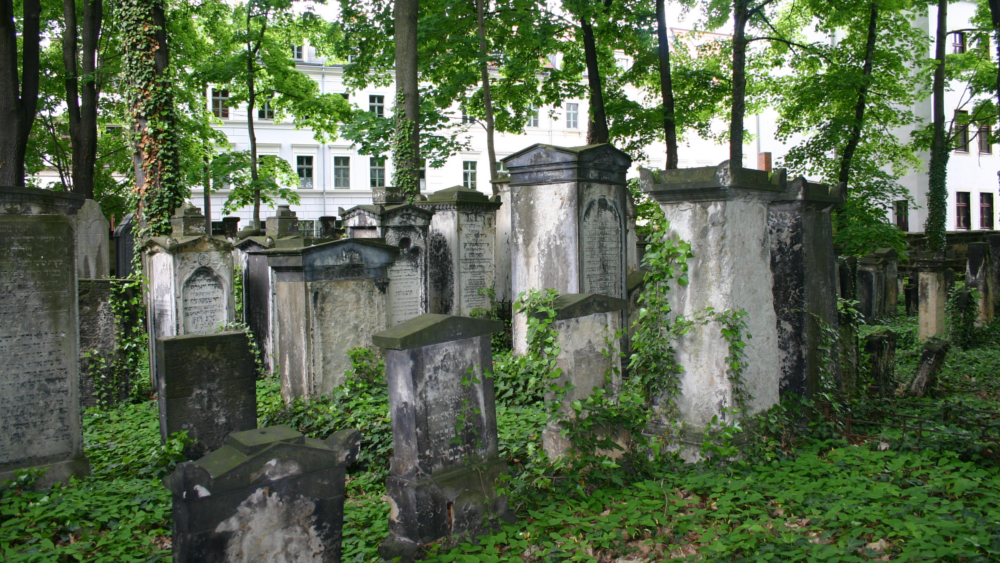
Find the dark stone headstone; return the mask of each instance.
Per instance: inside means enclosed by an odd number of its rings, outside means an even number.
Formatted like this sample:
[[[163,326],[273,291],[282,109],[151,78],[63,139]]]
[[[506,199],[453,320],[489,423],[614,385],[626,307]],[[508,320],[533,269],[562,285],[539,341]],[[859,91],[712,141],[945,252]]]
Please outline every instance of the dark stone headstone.
[[[919,306],[918,285],[914,283],[908,283],[904,288],[906,313],[907,316],[914,316],[918,314]]]
[[[259,356],[268,372],[273,369],[272,357],[274,352],[271,314],[273,307],[273,275],[267,263],[267,256],[262,252],[267,249],[260,241],[260,237],[249,237],[237,243],[236,249],[242,253],[243,319],[252,334]]]
[[[346,234],[346,229],[343,228],[341,220],[334,216],[324,216],[319,218],[320,229],[319,238],[335,239],[334,240],[344,237]]]
[[[211,235],[215,236],[226,236],[225,224],[221,221],[211,221],[212,229]]]
[[[873,381],[869,393],[889,398],[894,392],[896,383],[895,376],[895,349],[897,334],[889,329],[881,329],[869,335],[866,340],[865,351],[870,356],[871,381]]]
[[[114,378],[126,376],[121,371],[117,372],[113,369],[116,353],[116,320],[111,304],[112,284],[111,280],[82,280],[78,281],[78,294],[80,341],[80,403],[83,408],[90,408],[99,404],[112,405],[124,400],[128,397],[132,384],[127,378],[119,381]]]
[[[393,455],[386,487],[392,509],[389,522],[390,535],[380,546],[380,554],[388,560],[412,561],[425,544],[451,536],[475,536],[484,533],[497,524],[498,519],[510,519],[505,498],[497,496],[495,489],[496,478],[507,471],[505,462],[499,458],[493,380],[483,372],[492,365],[490,335],[504,328],[496,321],[429,314],[424,314],[373,336],[375,344],[387,350],[386,369],[393,434]]]
[[[966,288],[979,292],[979,298],[976,305],[977,307],[975,324],[980,327],[990,323],[994,317],[994,310],[993,287],[991,277],[992,271],[990,247],[986,242],[973,242],[968,245],[967,259]]]
[[[222,219],[224,230],[224,236],[230,239],[237,239],[239,231],[238,225],[240,221],[239,217],[229,216]]]
[[[853,256],[840,256],[838,259],[838,284],[840,297],[846,300],[857,300],[857,258]]]
[[[179,464],[171,475],[163,481],[173,496],[173,562],[178,563],[308,562],[340,563],[345,491],[345,468],[357,458],[361,435],[357,430],[341,430],[324,441],[308,438],[286,426],[281,425],[230,434],[222,447],[196,461]]]
[[[156,341],[158,394],[161,436],[164,441],[175,432],[186,430],[188,437],[196,441],[185,448],[185,455],[192,460],[222,446],[227,436],[231,433],[256,428],[256,380],[253,360],[246,334],[242,332],[223,332],[210,335],[197,335],[161,338]]]
[[[134,216],[130,212],[114,230],[115,245],[116,275],[119,279],[124,279],[130,277],[133,271],[133,261],[135,254],[135,239],[133,230]]]
[[[923,397],[936,386],[937,377],[941,370],[950,345],[949,341],[933,337],[924,342],[924,346],[915,376],[910,386],[909,393],[914,396]]]
[[[275,215],[266,219],[266,235],[276,239],[282,237],[295,235],[299,235],[299,220],[295,212],[290,210],[289,205],[279,205]]]
[[[898,253],[893,248],[883,248],[875,251],[874,254],[882,260],[884,264],[884,300],[882,310],[882,317],[891,317],[897,315],[898,291]]]
[[[857,292],[858,308],[867,323],[872,323],[886,316],[886,261],[875,254],[870,254],[858,259],[857,284]]]
[[[993,289],[994,299],[994,310],[1000,309],[1000,235],[991,235],[987,237],[987,242],[990,248],[991,262],[991,271],[990,276]]]

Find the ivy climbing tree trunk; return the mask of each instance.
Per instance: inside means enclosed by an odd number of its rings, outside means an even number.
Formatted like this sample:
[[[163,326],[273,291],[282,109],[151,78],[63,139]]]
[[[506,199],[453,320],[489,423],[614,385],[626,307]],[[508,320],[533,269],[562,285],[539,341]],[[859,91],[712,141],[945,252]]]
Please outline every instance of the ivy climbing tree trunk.
[[[743,152],[745,106],[746,88],[746,64],[747,40],[745,32],[747,23],[750,17],[750,0],[734,0],[734,10],[733,14],[734,24],[733,44],[732,99],[730,133],[730,165],[732,170],[742,168]]]
[[[76,0],[63,0],[65,27],[63,39],[63,61],[66,73],[67,111],[72,152],[72,191],[88,198],[94,198],[94,171],[97,149],[97,105],[99,93],[96,74],[98,43],[101,31],[103,12],[102,0],[83,0],[83,21],[79,31],[82,39],[82,57],[78,49],[77,36],[78,32]]]
[[[661,92],[664,115],[663,125],[666,145],[666,169],[676,169],[678,165],[678,152],[674,102],[672,87],[672,82],[668,36],[665,11],[665,0],[657,0],[656,5],[658,48]]]
[[[581,25],[584,42],[585,59],[590,93],[590,105],[587,136],[587,144],[590,145],[609,142],[609,131],[603,97],[602,82],[598,64],[595,35],[593,28],[589,21],[588,16],[584,15],[581,20]]]
[[[935,53],[936,65],[933,80],[933,137],[930,156],[928,198],[927,204],[928,216],[925,225],[925,230],[928,250],[935,252],[944,250],[946,239],[947,178],[947,165],[949,157],[948,142],[945,129],[945,109],[944,100],[946,75],[945,74],[948,0],[938,0],[938,16],[935,40]]]
[[[117,6],[116,19],[121,27],[121,38],[123,43],[122,74],[126,81],[126,99],[132,119],[133,153],[133,165],[135,180],[136,215],[140,233],[144,235],[166,234],[169,230],[169,217],[184,201],[184,188],[179,174],[178,145],[174,127],[172,87],[168,76],[169,51],[166,37],[164,8],[161,0],[120,0]]]
[[[23,0],[20,77],[18,59],[18,36],[13,0],[0,0],[0,186],[25,186],[25,158],[29,134],[37,112],[40,59],[40,0]]]
[[[394,9],[396,95],[394,119],[395,125],[393,144],[393,153],[394,166],[393,183],[409,197],[419,197],[420,148],[419,143],[419,91],[418,87],[417,30],[418,0],[395,0]]]
[[[490,171],[490,177],[493,182],[497,179],[497,165],[494,141],[494,132],[495,126],[494,121],[490,83],[488,59],[489,55],[485,27],[485,6],[486,0],[477,0],[477,29],[479,45],[480,67],[484,101],[485,124],[487,147]],[[493,195],[499,195],[494,184],[493,189]]]

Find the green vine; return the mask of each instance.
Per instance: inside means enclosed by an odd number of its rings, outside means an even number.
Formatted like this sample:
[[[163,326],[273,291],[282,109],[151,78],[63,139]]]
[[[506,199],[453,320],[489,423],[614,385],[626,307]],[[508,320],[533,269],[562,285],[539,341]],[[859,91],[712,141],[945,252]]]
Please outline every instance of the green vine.
[[[397,94],[394,120],[395,124],[392,141],[394,166],[393,177],[393,184],[397,187],[408,197],[408,202],[412,203],[420,195],[419,178],[419,164],[417,156],[417,148],[413,143],[416,125],[413,121],[407,119],[402,109],[404,100],[402,94]]]

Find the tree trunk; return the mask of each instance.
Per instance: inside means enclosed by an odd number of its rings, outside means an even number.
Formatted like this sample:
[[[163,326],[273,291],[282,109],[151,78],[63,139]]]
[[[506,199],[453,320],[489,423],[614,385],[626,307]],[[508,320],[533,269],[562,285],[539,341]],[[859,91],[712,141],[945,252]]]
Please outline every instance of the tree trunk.
[[[665,12],[665,0],[657,0],[656,5],[658,47],[661,91],[664,114],[664,120],[663,124],[666,144],[666,169],[676,169],[678,165],[678,153],[674,101],[670,63],[668,35]]]
[[[730,169],[734,171],[742,168],[744,129],[746,82],[745,72],[747,43],[745,31],[750,12],[748,4],[751,0],[734,0],[733,70],[732,98],[730,136]]]
[[[998,60],[1000,62],[1000,0],[989,0],[989,8],[991,16],[992,25],[994,32],[993,34],[997,52]],[[1000,64],[998,64],[997,71],[996,86],[996,90],[998,114],[997,117],[998,121],[998,125],[994,130],[1000,133]],[[998,181],[1000,181],[1000,172],[998,172]]]
[[[863,80],[858,94],[858,98],[855,109],[855,120],[847,143],[842,155],[838,181],[842,183],[847,187],[850,175],[853,156],[860,141],[866,105],[866,100],[870,79],[873,69],[873,62],[877,32],[878,4],[873,0],[870,10],[870,17],[866,42],[866,49],[863,67]]]
[[[590,145],[608,142],[609,136],[608,126],[603,97],[601,76],[599,71],[595,40],[593,28],[585,15],[581,21],[584,40],[585,57],[590,91],[590,106],[587,139],[587,144]]]
[[[258,181],[259,180],[257,146],[254,124],[253,112],[255,107],[255,64],[258,52],[263,42],[267,26],[267,11],[265,11],[260,33],[256,47],[248,39],[247,48],[247,82],[248,94],[247,117],[248,136],[250,143],[250,162],[251,176],[254,195],[252,224],[254,229],[261,229],[260,211],[261,199],[261,193]],[[252,22],[251,7],[247,6],[247,33],[250,38],[252,31]]]
[[[396,94],[395,109],[394,168],[393,183],[411,198],[419,196],[419,174],[421,165],[419,141],[419,92],[418,85],[417,32],[418,0],[396,0],[394,10]]]
[[[210,159],[207,153],[209,149],[206,145],[206,156],[204,157],[203,184],[203,201],[206,235],[212,236],[211,202],[210,177],[211,179],[210,164]]]
[[[82,68],[78,68],[77,28],[75,0],[64,0],[65,30],[63,40],[63,60],[66,72],[67,109],[72,147],[72,191],[92,199],[94,195],[94,172],[97,148],[97,103],[99,94],[96,77],[96,61],[103,14],[102,0],[84,0],[82,35],[83,45]]]
[[[497,170],[494,140],[494,121],[488,63],[488,50],[485,27],[485,0],[477,0],[477,28],[479,43],[481,75],[483,89],[487,148],[491,181],[495,181],[497,177]],[[497,185],[493,184],[493,195],[498,195]]]
[[[0,0],[0,122],[3,126],[3,131],[0,135],[0,186],[25,186],[25,157],[28,139],[37,111],[40,59],[40,0],[23,0],[21,76],[19,80],[18,49],[17,34],[14,19],[15,15],[12,0]]]
[[[943,251],[945,244],[947,197],[947,164],[950,154],[945,129],[945,73],[947,26],[947,14],[948,0],[938,0],[938,20],[936,34],[936,56],[937,66],[934,73],[933,84],[933,139],[929,166],[928,215],[925,226],[927,249],[934,252]]]

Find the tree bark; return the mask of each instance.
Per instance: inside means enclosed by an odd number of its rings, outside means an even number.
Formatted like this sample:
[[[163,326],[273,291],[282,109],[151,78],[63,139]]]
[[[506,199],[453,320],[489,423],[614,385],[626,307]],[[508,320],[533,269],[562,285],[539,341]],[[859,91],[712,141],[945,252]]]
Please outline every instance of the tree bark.
[[[587,144],[590,145],[608,142],[609,134],[602,90],[602,84],[596,50],[596,43],[592,26],[585,15],[581,21],[581,25],[584,41],[585,58],[590,92],[590,102],[587,139]]]
[[[485,0],[477,0],[477,30],[478,36],[482,85],[483,89],[486,136],[491,181],[495,181],[497,177],[497,170],[494,140],[494,131],[495,127],[490,86],[488,62],[488,50],[485,27]],[[497,187],[493,183],[493,195],[498,195]]]
[[[855,118],[851,133],[842,155],[838,181],[842,183],[847,187],[850,175],[853,156],[860,141],[866,107],[866,99],[870,83],[870,79],[873,69],[873,63],[877,30],[878,6],[874,0],[871,5],[865,56],[863,64],[863,76],[855,109]]]
[[[930,158],[928,200],[928,217],[925,223],[927,249],[933,252],[943,251],[945,244],[947,197],[947,163],[950,155],[945,129],[945,74],[948,0],[938,0],[938,17],[936,33],[935,57],[937,64],[934,74],[932,91],[933,95],[933,138]]]
[[[678,154],[674,99],[672,88],[668,34],[665,12],[665,0],[657,0],[656,5],[657,27],[661,93],[664,113],[664,120],[663,124],[666,144],[666,169],[676,169],[678,165]]]
[[[206,235],[212,236],[211,201],[211,191],[210,186],[211,184],[210,159],[207,153],[209,148],[206,146],[206,155],[204,159],[203,177],[202,181],[203,187],[203,201]]]
[[[409,197],[419,197],[419,172],[421,166],[419,140],[419,109],[417,20],[419,5],[418,0],[396,0],[394,8],[395,60],[396,84],[394,157],[394,183]]]
[[[998,61],[1000,61],[1000,0],[988,0],[993,30],[994,41],[996,46]],[[998,114],[997,115],[998,125],[994,130],[1000,133],[1000,64],[998,64],[997,71],[996,86],[996,90]],[[998,181],[1000,181],[1000,172],[998,172]]]
[[[248,40],[247,47],[247,82],[248,94],[247,125],[250,144],[250,162],[251,176],[254,194],[253,209],[253,229],[261,229],[260,213],[261,195],[258,182],[259,176],[257,158],[257,144],[254,127],[253,112],[255,104],[255,87],[254,66],[259,48],[262,43],[267,24],[267,15],[265,11],[260,35],[256,47],[253,47],[252,42]],[[250,5],[247,5],[247,35],[251,37],[252,18]]]
[[[21,76],[19,80],[17,34],[14,19],[15,15],[12,0],[0,0],[0,127],[3,131],[0,135],[0,186],[25,186],[25,160],[28,138],[37,112],[40,60],[40,0],[23,0],[23,11],[21,63]]]
[[[730,169],[734,171],[742,168],[743,150],[745,105],[746,87],[746,60],[747,40],[745,34],[745,30],[750,14],[749,0],[734,0],[733,71],[732,98],[730,136]]]
[[[99,94],[96,77],[97,52],[103,17],[102,0],[84,0],[82,35],[83,46],[82,63],[78,66],[79,57],[77,39],[76,0],[64,0],[65,31],[63,38],[63,60],[66,72],[67,111],[72,149],[72,191],[92,199],[94,195],[94,175],[97,147],[97,103]]]

